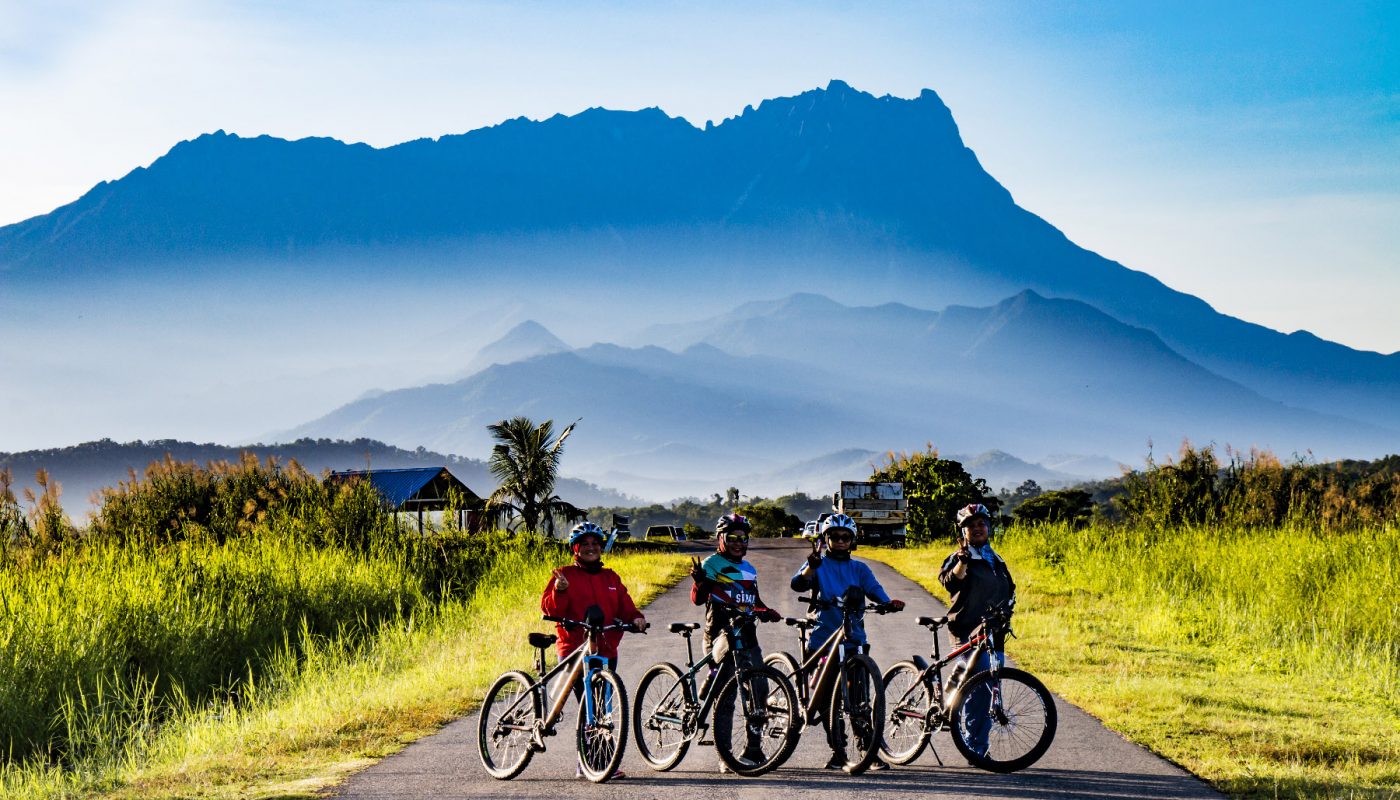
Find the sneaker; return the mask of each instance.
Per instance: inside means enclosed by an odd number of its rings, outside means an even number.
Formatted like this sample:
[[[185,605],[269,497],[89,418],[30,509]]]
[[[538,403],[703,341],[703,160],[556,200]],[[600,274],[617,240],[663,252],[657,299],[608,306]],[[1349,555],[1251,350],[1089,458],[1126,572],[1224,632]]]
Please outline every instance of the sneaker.
[[[582,779],[585,777],[582,768],[581,764],[576,764],[576,768],[575,779]]]
[[[825,769],[832,770],[843,770],[845,766],[845,762],[844,758],[834,755],[833,755],[824,767]]]
[[[746,749],[740,759],[756,766],[765,762],[769,759],[762,750],[757,748]]]
[[[718,770],[720,774],[729,774],[731,771],[724,762],[720,761]]]
[[[890,769],[890,765],[877,756],[868,769],[872,771],[882,771]]]
[[[625,771],[618,769],[612,776],[609,780],[619,780],[627,778],[627,774]]]

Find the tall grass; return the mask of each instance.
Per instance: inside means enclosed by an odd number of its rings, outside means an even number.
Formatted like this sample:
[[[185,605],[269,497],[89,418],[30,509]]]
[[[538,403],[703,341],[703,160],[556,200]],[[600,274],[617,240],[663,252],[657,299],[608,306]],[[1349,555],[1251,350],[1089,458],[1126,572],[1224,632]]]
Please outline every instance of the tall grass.
[[[395,611],[359,636],[312,635],[307,623],[294,624],[283,643],[277,646],[229,692],[217,693],[198,703],[179,692],[158,703],[148,684],[126,684],[124,689],[87,693],[82,705],[62,708],[58,720],[84,741],[101,740],[102,745],[82,748],[83,757],[58,766],[36,760],[0,768],[0,797],[51,798],[78,796],[129,797],[179,797],[310,796],[317,788],[467,711],[498,672],[530,662],[524,633],[547,628],[539,619],[539,593],[553,568],[567,559],[563,549],[528,538],[491,542],[481,541],[492,557],[468,590]],[[682,560],[663,552],[609,557],[641,604],[658,594],[684,571]]]
[[[1011,567],[1020,595],[1010,653],[1066,698],[1092,712],[1112,728],[1174,760],[1233,795],[1255,797],[1394,797],[1400,794],[1400,619],[1394,598],[1400,585],[1400,527],[1330,530],[1314,527],[1243,528],[1207,526],[1109,528],[1048,525],[1013,527],[998,535],[996,546]],[[936,569],[948,547],[881,553],[879,557],[936,590]]]

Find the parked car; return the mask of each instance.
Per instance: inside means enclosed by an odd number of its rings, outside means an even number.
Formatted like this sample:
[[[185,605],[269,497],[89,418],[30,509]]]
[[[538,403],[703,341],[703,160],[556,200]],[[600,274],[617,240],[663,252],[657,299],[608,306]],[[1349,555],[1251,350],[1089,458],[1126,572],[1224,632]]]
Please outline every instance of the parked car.
[[[647,528],[645,540],[658,540],[685,541],[687,537],[682,527],[671,525],[652,525]]]

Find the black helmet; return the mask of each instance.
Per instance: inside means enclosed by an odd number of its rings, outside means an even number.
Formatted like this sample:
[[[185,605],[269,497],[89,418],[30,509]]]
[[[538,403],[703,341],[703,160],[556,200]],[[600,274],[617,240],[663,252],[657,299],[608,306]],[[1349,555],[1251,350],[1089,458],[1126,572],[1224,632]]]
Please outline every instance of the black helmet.
[[[721,516],[716,522],[715,531],[719,546],[723,547],[728,535],[734,533],[750,534],[753,527],[746,516],[736,513]]]
[[[983,505],[979,503],[974,503],[961,508],[956,514],[956,525],[958,529],[962,529],[970,520],[980,517],[984,519],[990,524],[993,518],[990,511]]]

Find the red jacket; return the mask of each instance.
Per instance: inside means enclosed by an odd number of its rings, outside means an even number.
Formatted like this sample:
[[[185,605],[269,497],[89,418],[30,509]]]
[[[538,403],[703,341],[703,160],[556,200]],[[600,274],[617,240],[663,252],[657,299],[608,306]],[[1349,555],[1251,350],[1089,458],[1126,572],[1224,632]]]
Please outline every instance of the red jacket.
[[[561,569],[568,582],[568,590],[561,592],[555,592],[556,579],[552,574],[541,599],[541,609],[547,615],[583,621],[588,607],[595,604],[602,608],[605,624],[611,624],[617,621],[631,622],[642,617],[621,580],[613,570],[604,568],[592,574],[573,564]],[[585,630],[558,625],[557,651],[561,659],[587,642]],[[598,655],[616,659],[623,630],[605,632],[598,644]]]

